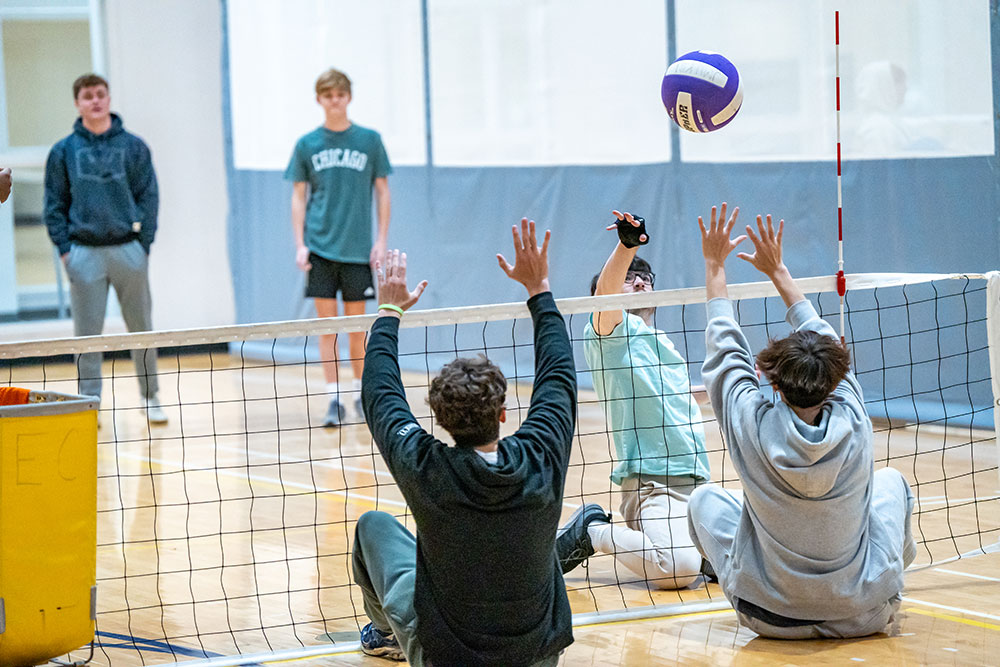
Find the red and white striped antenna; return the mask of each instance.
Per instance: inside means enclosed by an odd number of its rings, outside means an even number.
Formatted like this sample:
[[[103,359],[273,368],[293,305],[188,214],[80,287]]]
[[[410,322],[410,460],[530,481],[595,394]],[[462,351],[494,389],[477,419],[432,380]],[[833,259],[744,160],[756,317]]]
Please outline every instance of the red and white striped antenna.
[[[837,290],[839,297],[840,328],[841,342],[845,344],[845,326],[844,303],[846,291],[846,280],[843,268],[844,264],[843,245],[842,179],[841,148],[841,120],[840,116],[841,106],[840,74],[839,67],[839,11],[835,11],[835,55],[836,89],[836,117],[837,151],[837,196],[838,218],[838,257]]]

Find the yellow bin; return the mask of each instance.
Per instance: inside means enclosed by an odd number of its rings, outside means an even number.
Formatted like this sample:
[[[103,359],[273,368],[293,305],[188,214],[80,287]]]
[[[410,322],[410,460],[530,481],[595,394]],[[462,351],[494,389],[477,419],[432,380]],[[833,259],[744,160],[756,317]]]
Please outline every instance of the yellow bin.
[[[96,612],[97,415],[99,399],[49,392],[31,392],[28,404],[0,406],[0,666],[36,665],[91,643],[94,637]]]

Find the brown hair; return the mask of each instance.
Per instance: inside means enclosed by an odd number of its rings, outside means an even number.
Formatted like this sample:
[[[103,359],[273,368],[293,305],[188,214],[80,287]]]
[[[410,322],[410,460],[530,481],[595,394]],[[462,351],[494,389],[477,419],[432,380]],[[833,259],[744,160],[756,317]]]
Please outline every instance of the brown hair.
[[[651,266],[647,261],[635,255],[629,266],[628,271],[652,273]],[[600,274],[600,273],[593,275],[590,287],[590,291],[591,297],[595,295]]]
[[[821,404],[843,379],[850,370],[850,353],[840,342],[828,336],[809,330],[799,330],[780,340],[771,340],[757,356],[757,366],[782,393],[787,403],[800,408],[809,408]]]
[[[109,86],[107,80],[98,74],[92,73],[88,73],[78,77],[73,84],[73,89],[74,101],[78,98],[80,91],[84,88],[102,85],[109,90]]]
[[[428,402],[438,422],[454,439],[458,447],[475,447],[490,443],[499,438],[499,418],[505,402],[507,382],[501,370],[484,356],[480,355],[477,359],[458,358],[443,367],[442,371],[431,382],[428,397]]]
[[[317,79],[315,85],[315,91],[317,95],[328,89],[335,89],[345,91],[349,96],[351,93],[351,82],[347,75],[340,71],[334,68],[330,68],[322,73]]]

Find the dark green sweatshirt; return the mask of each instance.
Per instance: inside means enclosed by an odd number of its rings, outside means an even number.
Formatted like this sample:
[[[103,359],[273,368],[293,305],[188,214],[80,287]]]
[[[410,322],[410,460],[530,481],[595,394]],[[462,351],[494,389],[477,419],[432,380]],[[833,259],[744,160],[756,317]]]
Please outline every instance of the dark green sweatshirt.
[[[380,317],[372,327],[365,360],[362,395],[365,417],[382,455],[411,509],[417,528],[417,554],[414,604],[418,621],[417,634],[426,658],[436,667],[448,665],[525,665],[557,653],[572,643],[571,612],[554,549],[575,422],[576,396],[575,366],[565,324],[549,291],[529,299],[535,334],[535,378],[529,412],[515,435],[500,440],[498,464],[492,467],[471,448],[449,447],[419,427],[407,403],[398,365],[398,318]]]

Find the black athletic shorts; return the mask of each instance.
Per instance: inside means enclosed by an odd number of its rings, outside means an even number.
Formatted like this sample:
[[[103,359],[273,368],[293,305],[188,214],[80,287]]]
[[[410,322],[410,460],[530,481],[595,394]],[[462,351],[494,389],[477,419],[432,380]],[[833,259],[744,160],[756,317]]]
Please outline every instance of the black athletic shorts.
[[[307,284],[305,294],[306,298],[336,298],[339,291],[344,302],[363,301],[376,298],[370,265],[366,263],[346,263],[329,260],[311,252],[308,259],[312,266],[308,273]]]

